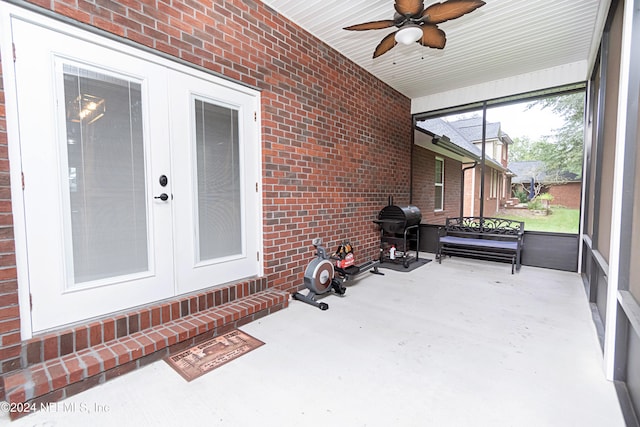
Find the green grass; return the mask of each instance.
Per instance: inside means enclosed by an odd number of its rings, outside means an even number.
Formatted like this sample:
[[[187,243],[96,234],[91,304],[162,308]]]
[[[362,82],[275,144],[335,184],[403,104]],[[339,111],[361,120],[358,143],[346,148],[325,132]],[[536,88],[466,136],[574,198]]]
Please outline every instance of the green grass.
[[[539,231],[548,232],[571,233],[577,234],[579,231],[579,210],[555,207],[552,207],[550,215],[544,216],[533,215],[530,211],[509,210],[509,215],[502,213],[496,216],[503,218],[525,222],[525,231]]]

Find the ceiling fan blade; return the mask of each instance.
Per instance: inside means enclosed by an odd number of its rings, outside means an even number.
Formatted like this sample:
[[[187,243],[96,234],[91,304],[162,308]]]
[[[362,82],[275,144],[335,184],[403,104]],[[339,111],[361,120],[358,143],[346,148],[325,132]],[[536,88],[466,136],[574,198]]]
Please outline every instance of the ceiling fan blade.
[[[374,59],[378,57],[392,49],[398,43],[395,39],[395,31],[386,36],[379,44],[376,48],[373,55]]]
[[[446,43],[446,36],[444,32],[435,25],[428,24],[424,24],[422,27],[423,35],[421,39],[416,42],[424,46],[430,47],[432,48],[443,49]]]
[[[395,9],[400,15],[407,16],[414,16],[419,15],[423,12],[424,8],[424,0],[396,0],[394,5]]]
[[[478,8],[486,4],[484,1],[478,0],[449,0],[442,3],[434,3],[425,9],[422,15],[424,23],[436,24],[458,18],[477,9]]]
[[[354,25],[350,26],[344,28],[345,30],[358,31],[382,29],[391,27],[395,25],[395,21],[391,20],[382,20],[380,21],[376,21],[359,24]]]

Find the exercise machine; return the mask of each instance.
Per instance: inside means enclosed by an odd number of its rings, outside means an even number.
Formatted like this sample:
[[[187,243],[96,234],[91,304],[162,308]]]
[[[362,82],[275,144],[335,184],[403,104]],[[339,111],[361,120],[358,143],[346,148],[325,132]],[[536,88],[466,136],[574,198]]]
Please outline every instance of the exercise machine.
[[[382,275],[384,274],[378,271],[379,260],[369,261],[359,266],[354,264],[353,250],[349,242],[343,242],[333,255],[329,256],[323,246],[320,238],[313,238],[312,243],[316,249],[316,258],[311,261],[307,267],[304,274],[304,284],[308,291],[306,295],[299,292],[293,293],[293,298],[324,310],[329,308],[328,304],[316,300],[316,296],[328,293],[332,291],[341,296],[345,295],[346,289],[344,283],[363,272],[369,270],[374,274]]]

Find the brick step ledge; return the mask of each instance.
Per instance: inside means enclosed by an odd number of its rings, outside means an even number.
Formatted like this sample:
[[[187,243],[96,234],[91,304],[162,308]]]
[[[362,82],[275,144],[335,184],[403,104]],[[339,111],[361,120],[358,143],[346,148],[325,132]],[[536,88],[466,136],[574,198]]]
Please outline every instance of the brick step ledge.
[[[30,409],[39,409],[47,404],[59,401],[138,368],[161,359],[174,352],[185,349],[270,314],[288,306],[289,293],[283,291],[268,289],[217,307],[199,312],[76,352],[40,363],[32,365],[22,370],[10,373],[3,377],[6,399],[12,406],[26,409],[23,413],[11,412],[11,418],[15,419],[28,413]]]
[[[21,353],[23,363],[21,369],[45,362],[117,339],[191,315],[230,303],[238,299],[249,296],[268,289],[266,277],[257,277],[242,281],[214,287],[207,290],[127,310],[94,320],[35,336],[24,343],[17,351]]]

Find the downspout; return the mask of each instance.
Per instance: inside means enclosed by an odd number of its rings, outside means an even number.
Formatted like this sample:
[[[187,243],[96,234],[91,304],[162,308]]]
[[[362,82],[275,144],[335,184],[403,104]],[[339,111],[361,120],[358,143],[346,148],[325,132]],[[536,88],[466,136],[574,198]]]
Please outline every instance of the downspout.
[[[461,190],[460,216],[462,218],[464,215],[464,204],[465,192],[464,194],[465,188],[465,172],[468,170],[475,169],[478,164],[477,160],[476,162],[475,160],[472,166],[468,166],[462,169]],[[471,215],[472,217],[473,215],[473,211]]]

